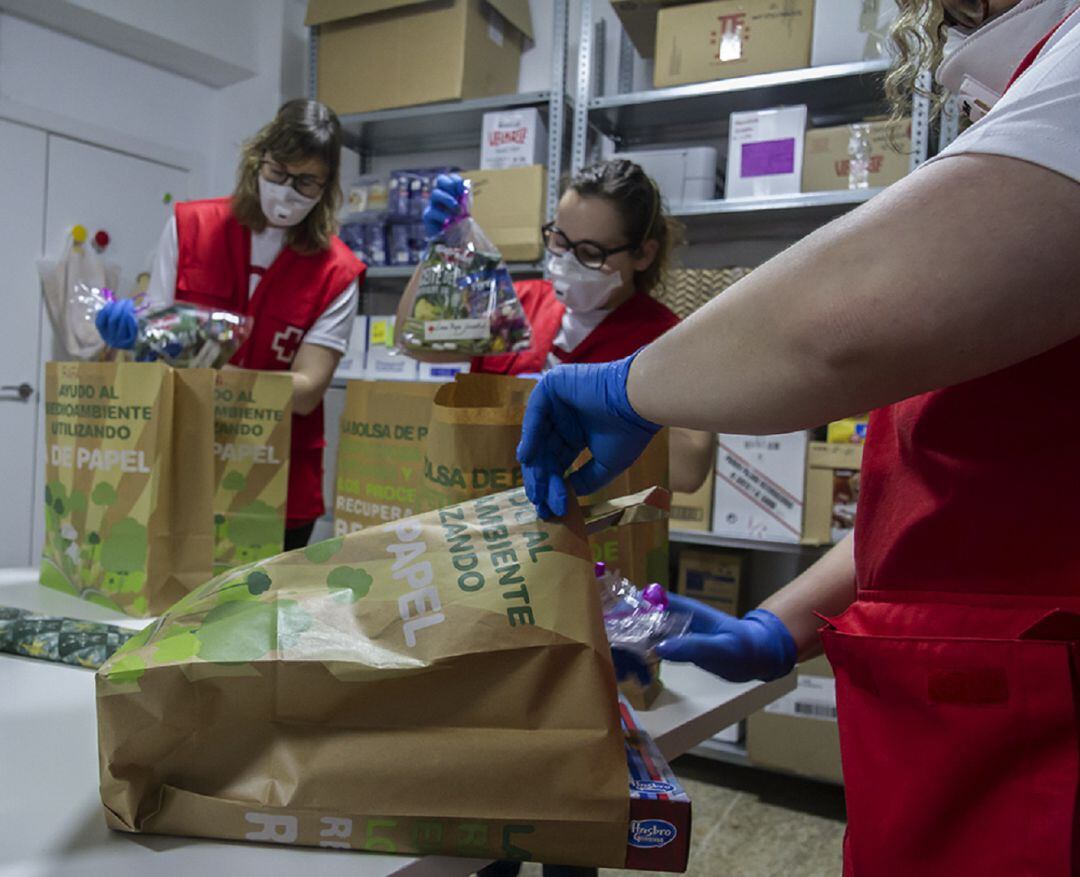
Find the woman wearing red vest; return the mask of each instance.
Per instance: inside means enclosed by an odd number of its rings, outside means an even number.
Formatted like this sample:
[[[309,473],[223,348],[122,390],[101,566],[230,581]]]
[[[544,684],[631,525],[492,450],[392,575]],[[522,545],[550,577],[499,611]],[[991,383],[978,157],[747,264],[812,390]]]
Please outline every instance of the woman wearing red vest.
[[[147,295],[150,306],[164,306],[176,300],[254,316],[253,333],[232,359],[232,367],[289,371],[294,379],[292,447],[289,476],[285,549],[307,545],[316,519],[323,515],[322,472],[324,421],[322,400],[350,335],[365,267],[338,238],[336,215],[340,203],[339,164],[343,136],[336,114],[317,101],[293,100],[282,106],[274,120],[244,145],[233,197],[179,203],[162,236]],[[98,322],[106,341],[116,348],[134,337],[135,318],[129,302],[118,302],[102,312]]]
[[[629,355],[678,324],[678,317],[650,295],[664,275],[678,236],[678,224],[665,212],[657,186],[637,164],[614,159],[585,169],[572,179],[558,206],[555,219],[543,227],[549,279],[515,282],[515,289],[532,328],[532,346],[519,353],[473,358],[471,371],[510,375],[535,375],[559,364],[608,362]],[[712,463],[714,442],[712,434],[688,430],[671,431],[671,484],[676,491],[693,492],[702,484]],[[464,191],[461,177],[440,176],[423,220],[432,237],[457,213]],[[402,296],[395,325],[402,326],[413,306],[413,296]],[[417,352],[415,358],[436,362],[459,360],[453,353]]]
[[[1080,870],[1080,462],[1080,0],[898,0],[901,14],[892,34],[901,51],[891,81],[897,94],[928,64],[976,121],[948,148],[891,189],[777,256],[639,354],[608,365],[573,365],[549,372],[532,395],[519,450],[529,494],[543,515],[562,513],[568,500],[562,474],[586,445],[596,460],[569,477],[578,493],[588,493],[630,463],[660,424],[751,434],[786,433],[872,408],[855,531],[801,577],[740,620],[679,597],[672,602],[694,613],[691,633],[657,647],[666,659],[690,661],[731,680],[778,678],[823,648],[835,670],[848,817],[844,874],[866,875],[1069,875]]]

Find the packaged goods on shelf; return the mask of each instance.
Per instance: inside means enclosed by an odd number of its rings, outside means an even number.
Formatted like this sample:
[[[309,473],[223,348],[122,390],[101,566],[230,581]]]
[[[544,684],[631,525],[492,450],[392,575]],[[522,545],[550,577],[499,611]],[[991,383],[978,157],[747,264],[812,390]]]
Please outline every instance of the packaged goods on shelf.
[[[732,113],[730,119],[726,183],[724,196],[728,199],[793,194],[800,192],[807,110],[805,105]]]
[[[611,158],[631,160],[640,166],[654,180],[668,205],[674,206],[686,203],[714,199],[717,193],[717,149],[705,146],[676,149],[639,150],[617,153]]]
[[[485,113],[483,119],[480,168],[486,170],[493,170],[524,166],[545,164],[547,156],[547,133],[539,110],[535,108],[518,108],[509,110]]]
[[[896,122],[872,121],[826,128],[811,129],[806,131],[801,186],[803,192],[826,191],[865,187],[874,188],[887,186],[906,176],[910,169],[911,133],[911,119],[907,118]],[[864,163],[861,175],[852,164],[861,159]]]

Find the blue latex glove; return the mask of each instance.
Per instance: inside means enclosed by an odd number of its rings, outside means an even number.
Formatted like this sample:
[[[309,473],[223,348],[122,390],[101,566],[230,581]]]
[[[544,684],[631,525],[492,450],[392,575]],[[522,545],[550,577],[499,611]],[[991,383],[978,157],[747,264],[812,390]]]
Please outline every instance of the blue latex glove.
[[[438,236],[447,225],[459,214],[465,191],[464,179],[456,174],[442,174],[437,177],[435,186],[431,192],[428,205],[423,212],[422,219],[428,239]]]
[[[108,346],[117,349],[133,349],[138,333],[138,325],[135,313],[134,303],[128,299],[108,303],[100,309],[95,318],[95,324],[101,336]]]
[[[584,449],[590,449],[593,458],[570,476],[570,485],[581,497],[594,493],[631,465],[644,450],[660,426],[643,418],[634,411],[627,398],[626,380],[635,355],[609,363],[561,366],[545,374],[531,395],[524,418],[522,439],[516,455],[523,468],[523,481],[528,496],[543,519],[566,515],[567,492],[563,476]]]
[[[789,631],[779,618],[767,610],[755,609],[738,619],[693,599],[677,594],[669,594],[669,610],[691,614],[690,633],[661,642],[654,650],[660,658],[678,662],[690,662],[716,675],[733,682],[755,680],[770,681],[786,675],[794,668],[797,656],[796,645]]]

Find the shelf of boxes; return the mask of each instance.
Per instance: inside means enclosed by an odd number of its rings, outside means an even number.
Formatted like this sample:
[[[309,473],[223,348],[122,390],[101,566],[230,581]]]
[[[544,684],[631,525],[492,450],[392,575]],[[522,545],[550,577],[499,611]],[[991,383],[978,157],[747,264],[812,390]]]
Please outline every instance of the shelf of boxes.
[[[640,144],[685,139],[696,131],[698,137],[725,131],[730,113],[784,105],[805,104],[816,125],[834,124],[884,112],[886,108],[881,91],[881,77],[889,65],[889,60],[873,60],[791,70],[657,89],[596,97],[587,103],[588,122],[597,130],[617,141],[621,149]]]
[[[348,147],[368,156],[387,155],[431,151],[434,145],[448,150],[479,145],[484,114],[501,110],[534,107],[550,113],[554,94],[550,91],[536,91],[527,93],[436,103],[341,116],[340,118]]]
[[[749,550],[788,554],[804,554],[824,551],[832,546],[807,545],[806,544],[733,538],[706,532],[672,530],[668,533],[671,542],[729,549]]]

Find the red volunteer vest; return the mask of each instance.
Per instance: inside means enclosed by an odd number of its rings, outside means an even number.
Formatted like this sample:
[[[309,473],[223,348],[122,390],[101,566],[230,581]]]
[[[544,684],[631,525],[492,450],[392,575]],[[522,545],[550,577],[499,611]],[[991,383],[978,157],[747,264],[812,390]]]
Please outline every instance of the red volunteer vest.
[[[850,877],[1001,875],[1063,875],[1080,873],[1080,551],[1074,541],[1080,533],[1080,403],[1080,337],[1032,359],[975,380],[915,397],[874,412],[869,425],[856,527],[857,601],[821,631],[835,673],[848,817],[844,873]],[[1046,39],[1026,57],[1016,76],[1035,60]]]
[[[556,299],[552,285],[546,280],[530,280],[516,283],[515,288],[530,323],[533,337],[531,349],[518,354],[478,357],[473,360],[472,371],[510,375],[541,372],[545,369],[549,353],[554,353],[562,363],[588,363],[609,362],[629,355],[662,335],[679,322],[679,318],[664,305],[645,294],[636,294],[614,310],[571,352],[562,351],[554,346],[565,310],[564,306]]]
[[[203,306],[218,307],[255,317],[251,336],[232,359],[234,365],[257,370],[288,370],[305,335],[332,301],[367,270],[336,237],[329,250],[307,256],[285,246],[249,298],[251,233],[233,216],[228,198],[178,203],[175,210],[179,246],[176,291],[176,299]],[[293,415],[286,526],[291,528],[309,523],[323,514],[322,461],[325,444],[323,404],[306,416]]]

